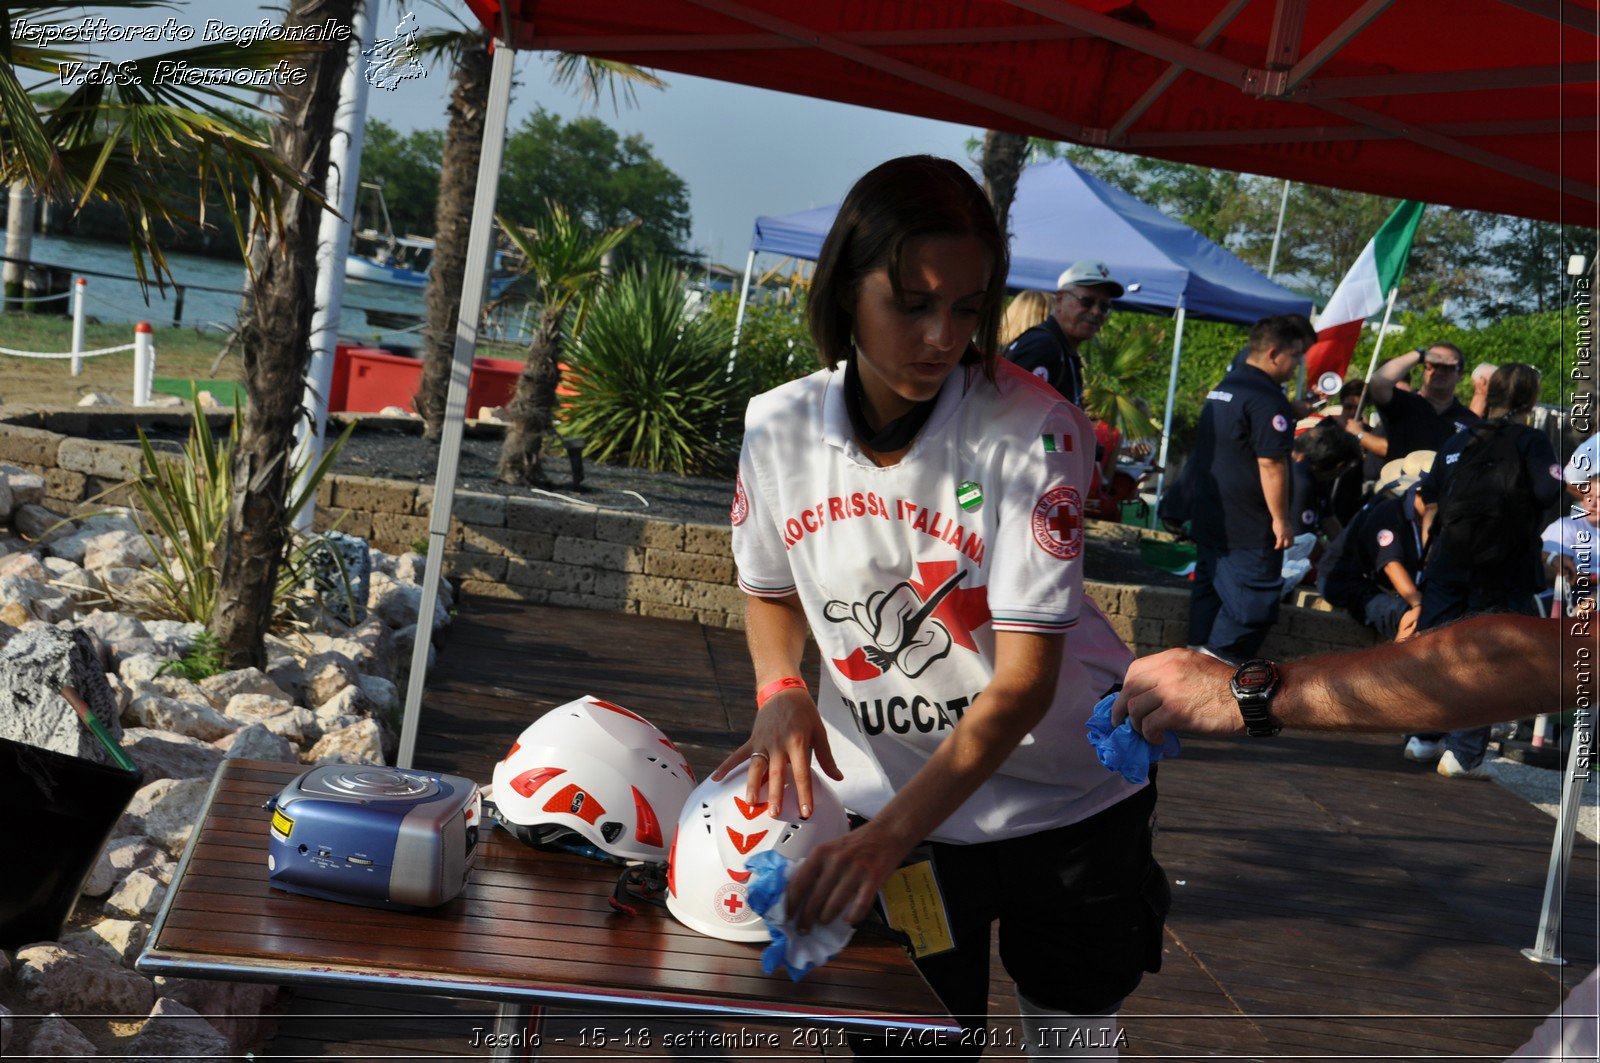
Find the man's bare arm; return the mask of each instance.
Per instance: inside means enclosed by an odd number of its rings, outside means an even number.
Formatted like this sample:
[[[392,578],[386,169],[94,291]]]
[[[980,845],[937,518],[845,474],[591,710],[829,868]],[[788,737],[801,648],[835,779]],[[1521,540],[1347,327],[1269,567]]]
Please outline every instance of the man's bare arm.
[[[1368,383],[1366,391],[1367,399],[1375,405],[1384,405],[1392,399],[1397,382],[1406,379],[1423,356],[1423,351],[1414,350],[1387,361],[1374,371]]]

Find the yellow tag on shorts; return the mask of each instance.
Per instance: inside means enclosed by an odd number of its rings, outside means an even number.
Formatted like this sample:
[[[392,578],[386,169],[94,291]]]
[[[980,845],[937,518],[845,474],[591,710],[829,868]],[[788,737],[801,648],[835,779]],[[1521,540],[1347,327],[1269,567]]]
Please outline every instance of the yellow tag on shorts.
[[[919,959],[953,950],[955,946],[944,903],[930,859],[921,859],[896,870],[885,883],[880,893],[888,925],[908,935],[915,957]]]

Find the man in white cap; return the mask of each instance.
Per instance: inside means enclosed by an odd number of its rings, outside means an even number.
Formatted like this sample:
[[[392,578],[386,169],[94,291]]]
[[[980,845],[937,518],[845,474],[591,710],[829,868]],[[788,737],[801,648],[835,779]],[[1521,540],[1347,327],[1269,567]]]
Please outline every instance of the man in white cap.
[[[1123,296],[1124,286],[1114,279],[1104,262],[1080,259],[1059,275],[1050,316],[1042,323],[1023,333],[1003,352],[1005,357],[1044,380],[1067,400],[1080,407],[1083,403],[1084,375],[1078,347],[1097,334],[1109,315],[1112,299]]]

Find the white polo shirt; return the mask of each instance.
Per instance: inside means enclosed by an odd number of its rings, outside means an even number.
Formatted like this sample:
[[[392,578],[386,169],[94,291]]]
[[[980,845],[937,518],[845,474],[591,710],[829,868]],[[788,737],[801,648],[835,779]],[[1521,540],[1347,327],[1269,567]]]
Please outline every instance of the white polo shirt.
[[[1578,573],[1592,576],[1600,573],[1600,530],[1588,521],[1579,508],[1573,506],[1573,511],[1549,524],[1542,533],[1542,550],[1549,555],[1568,555]]]
[[[740,587],[761,598],[798,594],[824,662],[814,693],[844,780],[841,797],[852,811],[873,817],[928,759],[993,677],[995,630],[1063,634],[1065,649],[1053,706],[990,779],[930,836],[937,841],[974,842],[1019,836],[1083,820],[1140,789],[1099,764],[1084,729],[1094,704],[1124,673],[1133,656],[1083,590],[1083,498],[1094,456],[1094,435],[1085,415],[1027,372],[999,359],[993,384],[975,367],[957,368],[942,388],[931,416],[899,463],[880,469],[855,444],[843,396],[844,372],[823,370],[756,397],[749,405],[731,522]]]

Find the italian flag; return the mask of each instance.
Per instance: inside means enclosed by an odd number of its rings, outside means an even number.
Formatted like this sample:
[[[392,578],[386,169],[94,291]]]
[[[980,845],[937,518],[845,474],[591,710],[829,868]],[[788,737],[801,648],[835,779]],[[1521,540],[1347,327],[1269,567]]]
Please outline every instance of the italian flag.
[[[1318,340],[1308,351],[1305,359],[1306,379],[1314,383],[1325,373],[1331,371],[1343,377],[1349,365],[1364,321],[1382,310],[1402,277],[1424,204],[1403,200],[1365,247],[1314,324],[1318,331]]]

